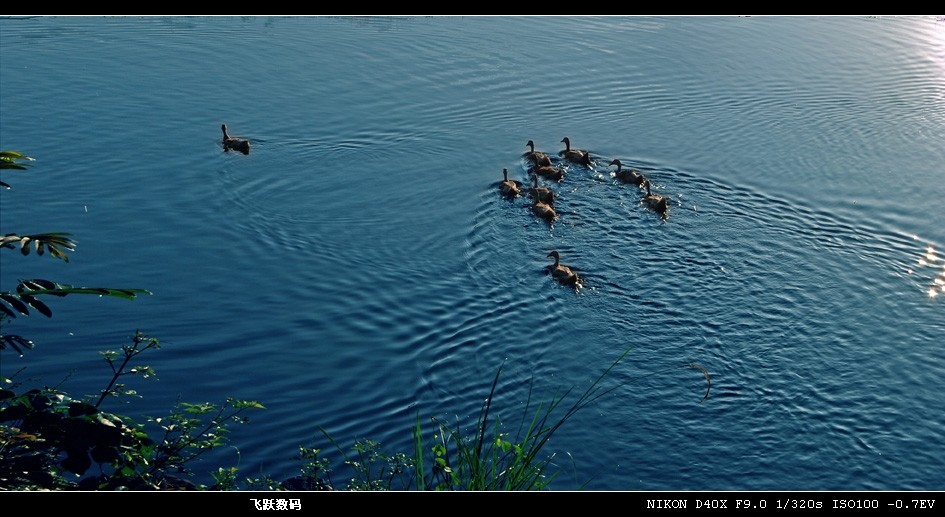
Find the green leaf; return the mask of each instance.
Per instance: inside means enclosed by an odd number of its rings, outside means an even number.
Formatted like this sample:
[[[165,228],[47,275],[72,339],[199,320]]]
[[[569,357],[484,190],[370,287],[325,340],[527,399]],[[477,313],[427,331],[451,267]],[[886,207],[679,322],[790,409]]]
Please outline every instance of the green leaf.
[[[134,299],[140,294],[153,294],[149,291],[144,289],[132,288],[113,288],[91,287],[78,287],[62,284],[56,284],[48,281],[30,280],[25,281],[21,281],[21,286],[24,286],[24,290],[18,291],[22,294],[33,295],[39,295],[46,294],[60,296],[65,296],[71,294],[90,294],[102,296],[109,296],[127,299]],[[35,283],[43,282],[40,289],[30,288],[30,282]]]
[[[16,310],[21,314],[29,316],[29,311],[27,306],[15,296],[7,293],[0,293],[0,298]]]
[[[25,255],[29,254],[29,243],[34,241],[38,254],[43,255],[43,247],[48,248],[52,257],[61,259],[68,262],[68,258],[62,250],[75,251],[76,242],[71,238],[69,233],[63,232],[46,233],[25,235],[18,235],[14,233],[7,234],[0,238],[0,247],[11,248],[19,244],[22,253]]]
[[[17,151],[5,150],[0,152],[0,160],[4,161],[19,160],[23,160],[34,161],[34,159],[24,154]]]
[[[52,317],[52,311],[41,301],[30,295],[20,294],[20,299],[44,315],[48,317]]]
[[[48,280],[40,279],[30,279],[26,280],[22,280],[17,287],[17,291],[21,294],[25,290],[32,290],[55,289],[59,287],[56,283]]]
[[[232,403],[234,408],[238,408],[267,409],[260,403],[255,401],[251,401],[233,400]]]

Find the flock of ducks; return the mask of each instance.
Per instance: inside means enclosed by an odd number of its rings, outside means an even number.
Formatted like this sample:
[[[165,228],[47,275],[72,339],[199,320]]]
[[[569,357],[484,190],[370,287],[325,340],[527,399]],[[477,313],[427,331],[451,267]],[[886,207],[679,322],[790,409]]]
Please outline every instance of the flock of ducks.
[[[559,182],[564,178],[565,170],[555,164],[563,161],[590,168],[592,163],[589,151],[572,148],[569,137],[565,137],[560,141],[565,144],[565,149],[559,151],[557,160],[553,161],[547,153],[537,151],[531,139],[525,145],[530,149],[522,155],[530,164],[529,173],[532,185],[526,190],[520,182],[508,178],[508,169],[503,169],[503,179],[499,184],[500,193],[507,198],[516,198],[524,194],[532,199],[531,210],[534,215],[550,223],[557,219],[558,215],[554,208],[556,193],[548,187],[539,185],[538,177],[551,181]],[[618,167],[613,174],[617,180],[646,189],[646,195],[641,198],[640,202],[664,219],[668,216],[668,201],[666,197],[652,193],[649,180],[639,171],[623,169],[620,159],[615,159],[609,165]],[[546,272],[562,284],[574,287],[580,287],[581,279],[572,269],[560,263],[560,253],[553,249],[547,256],[554,259],[554,263],[546,267]],[[224,122],[221,126],[223,135],[222,144],[225,152],[232,150],[248,155],[250,151],[250,143],[248,139],[229,135],[227,126]]]
[[[563,162],[593,168],[590,153],[582,149],[572,148],[569,137],[565,137],[560,141],[565,144],[565,149],[558,152],[556,161],[549,154],[536,150],[534,142],[530,139],[525,145],[530,149],[522,155],[529,165],[528,171],[532,185],[527,189],[519,182],[508,178],[508,169],[503,169],[503,179],[498,186],[500,192],[503,197],[510,199],[525,195],[532,199],[530,208],[534,215],[550,223],[557,219],[558,215],[554,207],[557,194],[552,190],[539,184],[539,177],[555,182],[563,181],[565,170],[556,164]],[[640,202],[647,208],[655,212],[664,220],[668,217],[669,202],[667,197],[652,192],[649,179],[641,172],[633,169],[624,169],[620,159],[614,159],[608,164],[618,168],[612,173],[618,181],[646,189],[646,194],[640,198]],[[574,287],[581,287],[581,279],[572,269],[560,263],[560,253],[553,249],[547,256],[554,259],[554,263],[546,267],[545,271],[562,284]]]

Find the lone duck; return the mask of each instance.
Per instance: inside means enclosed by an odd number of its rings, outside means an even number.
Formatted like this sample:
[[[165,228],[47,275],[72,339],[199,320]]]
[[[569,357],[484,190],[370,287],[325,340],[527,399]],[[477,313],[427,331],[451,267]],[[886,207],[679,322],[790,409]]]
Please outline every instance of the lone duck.
[[[225,152],[231,149],[245,154],[249,154],[250,148],[250,144],[249,140],[237,137],[230,137],[227,130],[227,126],[225,123],[221,125],[223,136],[222,142]]]
[[[503,170],[503,181],[499,185],[499,190],[504,197],[511,198],[518,197],[521,193],[521,186],[519,182],[508,179],[508,173],[506,167]]]
[[[552,206],[549,204],[536,199],[533,203],[531,209],[535,215],[549,223],[550,223],[557,219],[558,215]]]
[[[546,204],[553,206],[555,199],[555,193],[549,188],[538,185],[538,176],[532,173],[532,186],[528,191],[528,195]]]
[[[581,165],[590,166],[590,157],[589,152],[578,149],[572,149],[569,138],[568,137],[564,137],[561,142],[565,143],[566,148],[558,153],[561,156],[567,160]]]
[[[550,165],[548,166],[537,166],[532,169],[531,172],[536,175],[552,181],[562,181],[565,172],[561,169]]]
[[[645,179],[643,183],[646,189],[647,193],[641,200],[644,205],[658,214],[665,220],[668,216],[668,199],[661,195],[651,193],[650,182]]]
[[[534,141],[530,140],[526,144],[531,150],[522,155],[535,166],[551,166],[552,164],[550,158],[546,153],[535,151]]]
[[[552,265],[546,266],[547,273],[551,274],[554,279],[565,285],[576,287],[580,285],[580,277],[568,267],[560,264],[560,256],[558,250],[552,250],[546,257],[554,257],[554,264]]]
[[[620,159],[614,159],[609,165],[616,165],[617,169],[614,173],[616,178],[625,183],[633,183],[638,187],[642,186],[646,179],[643,174],[635,170],[626,170],[622,169],[622,165]]]

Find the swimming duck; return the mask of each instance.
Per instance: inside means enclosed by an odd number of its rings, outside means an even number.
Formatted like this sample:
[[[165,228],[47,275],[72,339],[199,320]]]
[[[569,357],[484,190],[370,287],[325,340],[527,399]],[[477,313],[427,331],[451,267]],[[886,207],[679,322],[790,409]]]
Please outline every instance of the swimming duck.
[[[221,126],[223,134],[223,138],[222,143],[225,151],[232,149],[245,154],[249,154],[250,148],[250,144],[249,140],[237,137],[230,137],[227,130],[227,126],[225,123]]]
[[[532,176],[532,186],[528,191],[528,195],[542,202],[553,206],[555,199],[555,194],[551,189],[544,187],[538,185],[538,176],[533,174]]]
[[[546,271],[556,280],[565,285],[576,286],[580,285],[580,277],[568,267],[560,264],[560,255],[558,251],[552,250],[546,257],[554,257],[554,264],[552,265],[546,266]]]
[[[499,193],[500,191],[504,197],[516,197],[522,195],[522,186],[519,182],[509,179],[509,169],[502,169],[502,181],[499,185]]]
[[[589,152],[583,150],[571,148],[569,137],[564,137],[562,141],[566,145],[566,149],[559,152],[559,155],[567,160],[581,165],[590,166],[590,157]]]
[[[553,207],[549,204],[536,199],[533,203],[531,208],[533,213],[540,218],[550,223],[557,219],[557,214]]]
[[[647,195],[640,199],[649,209],[654,211],[661,216],[661,218],[666,219],[668,215],[668,199],[661,195],[651,193],[650,182],[645,179],[643,183],[647,191]]]
[[[531,173],[549,180],[556,181],[562,181],[565,172],[561,169],[553,166],[536,166],[531,171]]]
[[[583,151],[582,157],[574,163],[582,165],[588,168],[592,168],[591,156],[588,151]]]
[[[550,158],[546,153],[535,151],[534,141],[530,140],[526,144],[526,146],[530,147],[530,151],[523,154],[523,156],[535,166],[551,166],[552,164]]]
[[[609,165],[616,165],[617,169],[614,173],[617,179],[625,183],[632,183],[639,187],[642,186],[646,179],[643,174],[635,170],[626,170],[622,169],[622,165],[620,159],[614,159]]]

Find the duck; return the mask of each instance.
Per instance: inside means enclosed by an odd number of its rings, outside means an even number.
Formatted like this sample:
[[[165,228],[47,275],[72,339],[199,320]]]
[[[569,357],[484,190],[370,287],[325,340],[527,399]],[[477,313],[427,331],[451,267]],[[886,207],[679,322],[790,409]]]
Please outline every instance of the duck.
[[[525,145],[530,148],[530,152],[525,152],[523,156],[535,166],[551,166],[552,164],[549,156],[543,152],[535,151],[534,141],[530,140]]]
[[[532,186],[528,191],[528,195],[538,200],[551,206],[553,206],[555,199],[555,193],[550,188],[544,187],[538,185],[538,176],[532,173]]]
[[[514,180],[509,180],[507,168],[503,168],[503,181],[499,185],[499,190],[504,197],[513,198],[521,195],[521,187],[520,183]]]
[[[531,209],[535,215],[549,223],[553,222],[557,219],[558,215],[551,204],[545,203],[538,199],[533,202]]]
[[[643,174],[635,170],[626,170],[622,169],[622,164],[619,159],[615,159],[608,165],[616,165],[617,169],[614,173],[617,179],[625,183],[633,183],[638,187],[642,186],[646,179]]]
[[[574,271],[568,267],[560,264],[560,253],[556,250],[552,250],[547,256],[555,259],[553,265],[546,266],[546,272],[552,275],[553,278],[562,284],[576,287],[580,285],[580,279]]]
[[[558,153],[558,154],[567,160],[581,165],[590,166],[590,154],[586,151],[578,149],[572,149],[569,138],[568,137],[564,137],[561,142],[565,143],[566,148]]]
[[[588,151],[584,151],[581,159],[576,162],[577,164],[582,165],[588,168],[592,168],[591,156]]]
[[[562,169],[552,166],[536,166],[531,171],[531,173],[552,181],[562,181],[565,172]]]
[[[647,193],[640,201],[648,208],[660,215],[662,219],[666,219],[668,216],[668,199],[660,194],[652,194],[649,180],[644,180],[643,185],[645,186]]]
[[[227,126],[225,123],[221,125],[223,136],[222,143],[225,151],[232,149],[245,154],[249,154],[250,148],[250,143],[247,139],[236,137],[231,137],[228,133]]]

